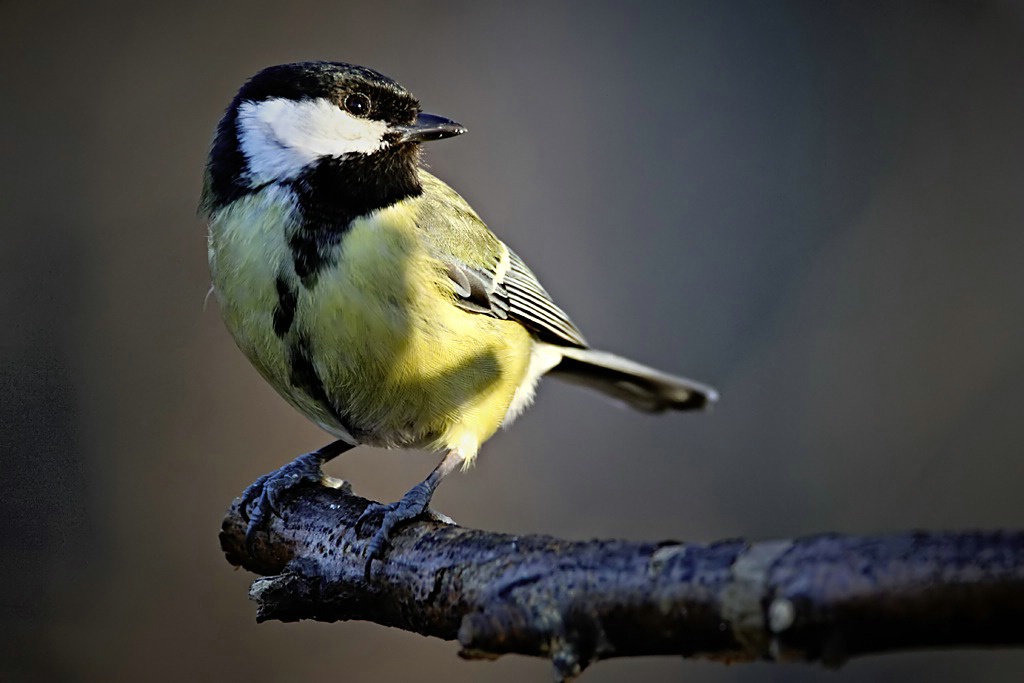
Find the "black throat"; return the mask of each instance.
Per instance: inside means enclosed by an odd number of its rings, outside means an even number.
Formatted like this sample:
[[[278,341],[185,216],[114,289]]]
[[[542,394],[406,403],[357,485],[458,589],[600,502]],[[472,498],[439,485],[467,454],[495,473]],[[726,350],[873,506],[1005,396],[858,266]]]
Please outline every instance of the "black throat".
[[[307,288],[313,286],[320,272],[335,263],[338,256],[338,245],[353,221],[408,198],[420,195],[423,191],[417,175],[418,151],[415,145],[398,145],[370,155],[357,154],[322,159],[288,183],[297,195],[301,223],[289,239],[296,273]]]

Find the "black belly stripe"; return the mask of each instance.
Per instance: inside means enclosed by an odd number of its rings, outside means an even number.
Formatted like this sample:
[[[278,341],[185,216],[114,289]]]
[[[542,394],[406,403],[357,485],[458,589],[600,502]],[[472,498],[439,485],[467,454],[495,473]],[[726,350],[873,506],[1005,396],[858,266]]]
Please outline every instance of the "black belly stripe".
[[[294,270],[305,288],[309,289],[314,286],[320,273],[336,264],[338,256],[338,246],[344,231],[321,229],[317,223],[307,220],[289,239],[289,245],[292,255]]]
[[[275,334],[280,338],[284,337],[288,332],[293,324],[297,302],[297,292],[283,277],[279,276],[276,281],[276,285],[278,300],[273,315],[273,326]]]
[[[308,339],[302,335],[297,335],[292,343],[288,345],[289,367],[289,380],[292,386],[300,390],[320,406],[349,434],[358,439],[363,432],[355,427],[345,416],[345,412],[327,393],[324,385],[312,361],[311,345]]]
[[[323,383],[316,370],[311,359],[311,351],[309,341],[303,336],[298,336],[288,347],[289,358],[290,382],[295,388],[299,389],[330,412],[333,416],[338,417],[337,411],[328,397]]]
[[[288,237],[294,268],[304,287],[312,288],[322,272],[335,266],[340,256],[340,246],[345,233],[355,220],[408,198],[418,196],[423,192],[415,170],[419,155],[415,145],[395,145],[373,154],[359,154],[322,158],[289,183],[295,193],[300,219]]]

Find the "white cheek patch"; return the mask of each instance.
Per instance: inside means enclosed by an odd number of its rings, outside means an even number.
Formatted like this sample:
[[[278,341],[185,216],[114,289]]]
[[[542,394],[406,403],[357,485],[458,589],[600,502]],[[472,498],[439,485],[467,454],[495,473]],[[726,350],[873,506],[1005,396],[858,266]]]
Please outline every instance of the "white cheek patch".
[[[357,153],[370,154],[388,145],[381,139],[388,129],[386,122],[355,117],[323,98],[299,101],[277,98],[258,102],[241,103],[238,112],[237,127],[241,149],[248,161],[248,178],[255,184],[294,178],[307,166],[321,157]]]

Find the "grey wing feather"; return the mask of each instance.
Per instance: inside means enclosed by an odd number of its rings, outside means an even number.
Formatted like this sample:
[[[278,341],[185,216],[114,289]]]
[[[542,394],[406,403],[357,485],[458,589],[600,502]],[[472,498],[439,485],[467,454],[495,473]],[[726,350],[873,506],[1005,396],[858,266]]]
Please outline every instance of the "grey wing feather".
[[[529,327],[537,332],[542,339],[556,343],[584,348],[588,346],[582,334],[561,308],[556,305],[535,276],[517,254],[509,250],[510,266],[503,281],[509,294],[509,310],[513,317],[520,320]]]
[[[458,307],[471,312],[490,315],[504,320],[509,317],[509,306],[508,295],[501,283],[494,282],[492,274],[469,266],[463,263],[450,261],[446,263],[448,276],[454,284]]]
[[[497,281],[497,274],[472,267],[460,262],[447,261],[448,275],[454,284],[458,305],[468,311],[484,314],[503,319],[510,318],[517,320],[534,333],[540,339],[558,345],[585,348],[589,345],[564,311],[556,305],[540,283],[518,255],[508,249],[509,266],[503,277]]]

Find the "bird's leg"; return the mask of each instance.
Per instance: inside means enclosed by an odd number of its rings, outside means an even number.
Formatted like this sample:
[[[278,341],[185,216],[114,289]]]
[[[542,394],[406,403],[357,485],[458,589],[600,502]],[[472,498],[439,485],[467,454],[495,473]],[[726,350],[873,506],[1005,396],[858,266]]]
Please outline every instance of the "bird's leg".
[[[456,448],[447,452],[440,464],[428,475],[426,479],[412,488],[397,502],[385,505],[373,503],[366,508],[357,521],[355,527],[358,532],[367,520],[378,515],[382,515],[379,526],[365,547],[366,567],[367,573],[373,559],[380,558],[389,542],[390,533],[397,526],[420,515],[425,512],[437,487],[444,478],[462,464],[465,458]]]
[[[278,514],[282,494],[302,482],[310,481],[318,483],[327,483],[321,468],[323,464],[352,448],[352,444],[339,440],[312,452],[304,454],[277,470],[261,476],[243,492],[240,509],[243,518],[247,519],[246,543],[251,552],[256,530],[262,527],[270,514]],[[338,480],[331,480],[329,484],[336,488],[344,486],[344,482],[337,484]]]

